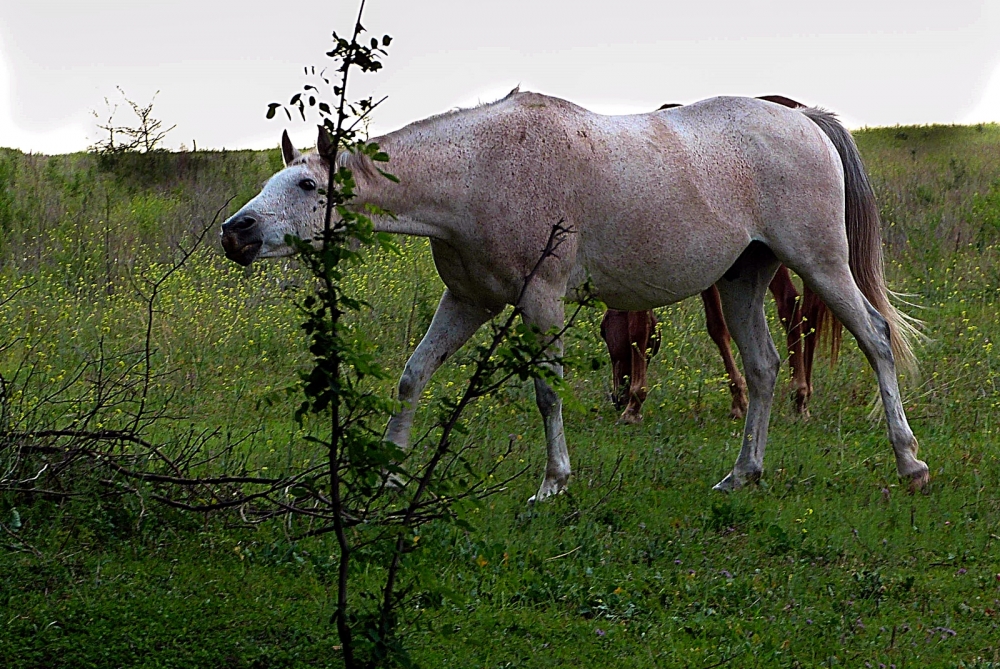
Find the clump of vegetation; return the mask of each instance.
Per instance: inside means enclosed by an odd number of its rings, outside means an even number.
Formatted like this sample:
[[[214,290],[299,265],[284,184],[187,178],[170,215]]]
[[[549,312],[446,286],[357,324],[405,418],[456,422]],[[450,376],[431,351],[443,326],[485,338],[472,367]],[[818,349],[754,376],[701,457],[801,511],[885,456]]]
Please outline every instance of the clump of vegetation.
[[[143,106],[128,98],[120,86],[118,90],[124,102],[131,110],[134,116],[136,125],[119,125],[115,120],[119,107],[118,103],[113,104],[105,97],[105,104],[107,108],[107,119],[102,123],[97,124],[98,129],[107,134],[90,147],[90,151],[103,156],[134,152],[146,153],[161,150],[160,145],[170,131],[176,128],[176,124],[164,129],[163,121],[153,116],[153,108],[158,90],[147,105]],[[91,112],[95,118],[100,119],[97,111]]]

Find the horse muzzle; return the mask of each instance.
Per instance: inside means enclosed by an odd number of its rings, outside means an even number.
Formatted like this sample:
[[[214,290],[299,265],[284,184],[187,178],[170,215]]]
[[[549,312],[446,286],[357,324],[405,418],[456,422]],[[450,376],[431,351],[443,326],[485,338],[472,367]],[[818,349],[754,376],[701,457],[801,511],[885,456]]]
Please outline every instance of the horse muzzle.
[[[222,225],[221,236],[221,242],[227,258],[243,266],[249,266],[259,253],[263,242],[256,219],[251,214],[237,214]]]

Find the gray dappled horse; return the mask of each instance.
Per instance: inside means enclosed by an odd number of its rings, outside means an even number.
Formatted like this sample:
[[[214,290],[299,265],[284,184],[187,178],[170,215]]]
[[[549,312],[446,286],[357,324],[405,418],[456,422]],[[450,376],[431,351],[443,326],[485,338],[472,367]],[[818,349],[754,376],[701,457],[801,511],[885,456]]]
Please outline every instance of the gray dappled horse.
[[[525,321],[547,331],[564,323],[564,298],[573,298],[584,285],[611,308],[636,311],[674,303],[717,284],[727,324],[741,352],[749,388],[749,402],[741,450],[732,471],[714,487],[730,491],[758,479],[762,473],[769,418],[780,361],[765,319],[762,300],[780,262],[797,272],[853,335],[876,373],[898,473],[918,489],[928,480],[928,466],[917,458],[917,442],[907,422],[899,394],[894,360],[909,368],[914,360],[907,340],[913,326],[890,304],[884,280],[879,217],[873,193],[853,139],[832,114],[816,108],[796,109],[752,98],[720,97],[677,108],[627,116],[601,116],[561,99],[516,90],[497,102],[431,117],[374,140],[391,156],[390,171],[400,179],[398,185],[382,177],[366,157],[341,151],[335,161],[353,170],[357,184],[356,207],[370,202],[396,214],[374,220],[379,231],[429,237],[434,259],[446,289],[427,333],[407,362],[397,389],[404,408],[391,418],[385,438],[406,447],[418,399],[433,372],[485,322],[519,297],[526,276],[538,260],[554,223],[562,220],[574,231],[528,285],[522,305]],[[286,235],[310,238],[322,225],[324,214],[316,184],[326,183],[332,149],[321,132],[319,152],[303,155],[281,138],[286,168],[271,178],[260,193],[222,225],[222,242],[228,257],[241,264],[291,254]],[[571,472],[558,396],[544,381],[535,380],[537,405],[544,419],[547,448],[546,473],[534,501],[564,489]]]

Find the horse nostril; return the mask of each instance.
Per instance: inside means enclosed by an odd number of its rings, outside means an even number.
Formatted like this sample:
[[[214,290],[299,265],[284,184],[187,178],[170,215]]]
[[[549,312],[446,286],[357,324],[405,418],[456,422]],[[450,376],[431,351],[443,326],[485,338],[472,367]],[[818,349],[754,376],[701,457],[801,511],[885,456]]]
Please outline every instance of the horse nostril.
[[[244,215],[230,222],[223,226],[225,232],[242,232],[250,229],[257,223],[256,219],[249,215]]]

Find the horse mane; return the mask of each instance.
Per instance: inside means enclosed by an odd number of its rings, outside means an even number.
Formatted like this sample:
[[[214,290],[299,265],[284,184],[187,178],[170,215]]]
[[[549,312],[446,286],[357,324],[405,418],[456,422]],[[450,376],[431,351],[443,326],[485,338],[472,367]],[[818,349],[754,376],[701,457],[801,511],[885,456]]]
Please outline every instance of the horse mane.
[[[345,150],[339,153],[336,160],[338,168],[347,168],[351,170],[353,174],[360,175],[369,180],[374,179],[380,174],[375,166],[373,161],[366,155],[359,153],[354,153]]]
[[[479,102],[479,103],[470,107],[456,107],[412,122],[401,129],[422,127],[438,120],[456,115],[468,111],[493,106],[512,98],[517,95],[521,94],[520,85],[516,85],[508,94],[496,100]]]

